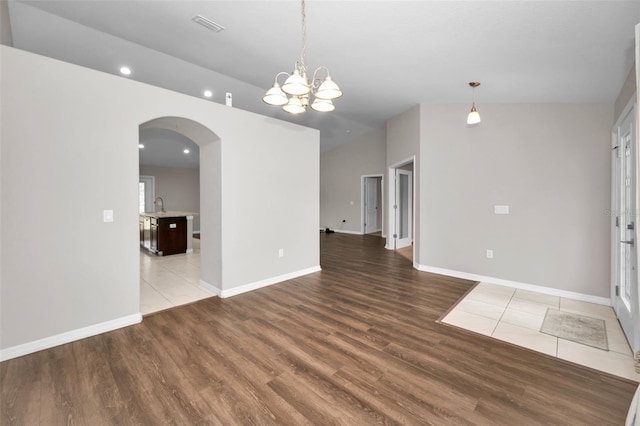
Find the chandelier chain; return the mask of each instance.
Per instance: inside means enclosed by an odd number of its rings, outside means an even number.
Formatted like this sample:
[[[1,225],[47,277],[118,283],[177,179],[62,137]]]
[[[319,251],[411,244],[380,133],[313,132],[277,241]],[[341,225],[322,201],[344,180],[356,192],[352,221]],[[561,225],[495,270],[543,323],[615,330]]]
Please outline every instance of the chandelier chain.
[[[305,4],[305,0],[302,0],[301,4],[302,28],[302,47],[300,59],[302,68],[306,73],[305,55],[306,57],[306,45],[307,41],[306,30],[306,19]]]

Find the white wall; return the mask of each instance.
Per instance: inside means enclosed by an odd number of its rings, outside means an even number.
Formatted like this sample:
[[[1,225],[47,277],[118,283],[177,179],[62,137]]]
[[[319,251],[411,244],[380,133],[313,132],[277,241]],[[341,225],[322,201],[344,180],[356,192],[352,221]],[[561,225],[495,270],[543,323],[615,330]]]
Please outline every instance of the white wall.
[[[617,120],[620,116],[637,90],[636,85],[636,73],[635,64],[633,65],[616,99],[614,106],[614,119]]]
[[[317,131],[99,72],[2,46],[1,51],[1,222],[0,347],[4,358],[25,350],[91,334],[97,330],[139,321],[139,267],[137,194],[139,125],[158,117],[182,117],[201,123],[218,135],[221,163],[218,167],[222,209],[217,223],[202,224],[203,230],[219,228],[221,244],[217,253],[221,258],[220,282],[209,283],[224,291],[319,267],[319,135]],[[114,210],[114,223],[102,223],[104,209]],[[285,257],[277,258],[278,248],[285,248]],[[208,148],[201,149],[202,160]],[[208,262],[203,249],[203,264]]]
[[[395,166],[409,159],[413,159],[414,220],[413,232],[414,238],[414,261],[419,258],[420,248],[420,239],[416,237],[420,235],[421,221],[420,189],[421,185],[421,166],[420,162],[421,138],[421,108],[419,104],[387,121],[387,167]],[[390,201],[388,207],[387,221],[389,229],[393,230],[394,212],[389,193],[389,185],[393,184],[392,179],[389,179],[385,189],[386,190],[385,199]],[[390,239],[394,231],[390,231],[388,236],[387,247],[393,247]]]
[[[200,212],[200,174],[199,169],[192,169],[169,167],[161,167],[140,165],[140,175],[155,176],[155,196],[163,198],[165,210],[170,211],[175,211]],[[194,216],[193,225],[194,231],[200,231],[200,216]]]
[[[320,227],[358,233],[362,232],[361,221],[362,202],[361,197],[361,176],[366,175],[381,174],[385,175],[386,139],[385,129],[382,128],[355,139],[351,142],[322,153],[320,163]],[[345,219],[346,223],[341,222]]]
[[[466,127],[467,106],[461,105],[422,105],[421,109],[421,222],[419,263],[423,265],[491,277],[605,298],[609,298],[610,246],[610,218],[606,213],[610,208],[610,145],[613,104],[483,104],[480,108],[482,123],[476,127]],[[510,205],[510,215],[494,215],[494,205]],[[493,260],[486,259],[486,248],[495,251]]]

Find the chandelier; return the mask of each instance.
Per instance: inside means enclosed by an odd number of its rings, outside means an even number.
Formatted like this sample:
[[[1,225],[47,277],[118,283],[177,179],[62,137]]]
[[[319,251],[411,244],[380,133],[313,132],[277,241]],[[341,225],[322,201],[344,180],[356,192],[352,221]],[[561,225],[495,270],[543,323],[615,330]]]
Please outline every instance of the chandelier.
[[[317,112],[326,112],[333,111],[335,107],[332,100],[339,98],[343,93],[331,77],[327,67],[321,66],[314,70],[311,81],[309,81],[305,62],[306,50],[306,25],[305,0],[302,0],[302,48],[300,57],[295,63],[293,73],[281,72],[276,75],[274,85],[266,93],[262,100],[267,104],[275,106],[281,106],[284,111],[293,114],[305,113],[308,105]],[[283,84],[279,85],[278,78],[284,75],[288,76]],[[323,80],[319,79],[323,73],[327,73]]]

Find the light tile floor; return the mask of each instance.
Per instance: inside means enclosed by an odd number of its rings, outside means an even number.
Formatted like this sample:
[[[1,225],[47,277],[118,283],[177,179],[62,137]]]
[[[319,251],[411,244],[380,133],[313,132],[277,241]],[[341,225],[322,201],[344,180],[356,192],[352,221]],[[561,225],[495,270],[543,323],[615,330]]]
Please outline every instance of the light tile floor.
[[[556,296],[485,283],[480,283],[470,292],[441,321],[453,325],[488,336],[608,373],[640,382],[640,374],[635,372],[633,355],[612,308],[607,306],[573,300]],[[609,351],[606,351],[552,336],[539,331],[548,307],[605,320]]]
[[[200,239],[193,239],[193,253],[164,256],[157,256],[141,248],[140,255],[140,262],[141,312],[144,315],[181,305],[191,303],[201,299],[214,296],[213,294],[199,287],[200,275]]]

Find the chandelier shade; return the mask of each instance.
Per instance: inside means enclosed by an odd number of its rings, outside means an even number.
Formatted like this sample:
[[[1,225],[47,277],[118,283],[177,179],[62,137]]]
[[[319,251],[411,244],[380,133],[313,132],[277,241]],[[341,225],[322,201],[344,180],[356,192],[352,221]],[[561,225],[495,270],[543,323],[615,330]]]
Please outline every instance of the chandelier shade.
[[[283,110],[289,113],[294,114],[300,114],[306,112],[306,107],[303,103],[302,99],[296,96],[292,96],[289,100],[287,104],[283,106]]]
[[[316,98],[312,104],[311,103],[311,108],[316,111],[321,112],[330,112],[336,109],[332,101],[327,99],[321,99],[317,97]]]
[[[269,89],[263,98],[264,102],[270,105],[277,106],[282,106],[288,104],[288,99],[286,94],[281,88],[279,84],[275,81],[273,88]]]
[[[286,93],[290,95],[297,96],[305,95],[310,92],[310,88],[305,74],[301,75],[297,68],[294,71],[286,80],[281,89]]]
[[[315,93],[316,98],[328,100],[336,99],[342,96],[343,94],[337,84],[332,80],[329,74],[325,79],[320,85]]]
[[[262,100],[267,104],[275,106],[281,106],[284,111],[293,114],[305,113],[309,104],[314,111],[323,112],[329,112],[335,110],[335,106],[332,101],[344,95],[339,87],[332,79],[327,68],[323,66],[316,68],[309,82],[305,61],[306,39],[306,23],[305,0],[301,0],[302,20],[302,50],[299,58],[296,62],[292,73],[280,72],[276,76],[274,85],[266,93]],[[278,80],[279,75],[287,75],[286,81],[280,86]],[[316,76],[322,70],[326,71],[326,77],[322,80]]]

